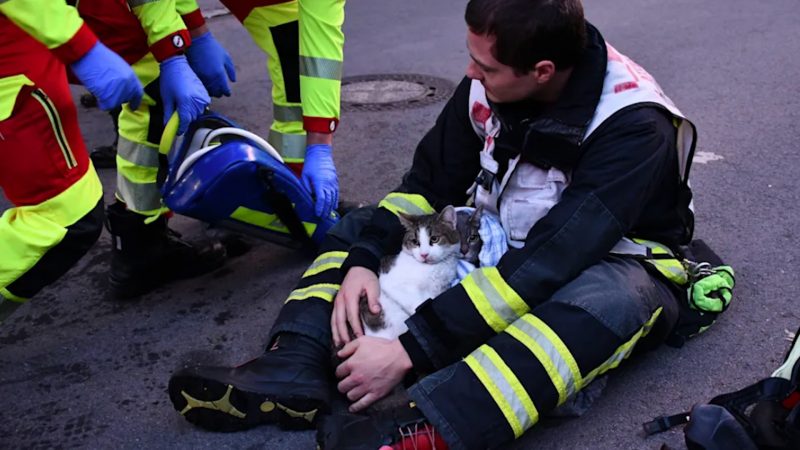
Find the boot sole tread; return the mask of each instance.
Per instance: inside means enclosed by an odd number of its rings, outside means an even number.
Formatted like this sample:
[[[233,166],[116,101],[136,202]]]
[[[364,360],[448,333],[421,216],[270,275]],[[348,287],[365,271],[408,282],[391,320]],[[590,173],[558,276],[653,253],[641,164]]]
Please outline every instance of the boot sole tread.
[[[208,430],[225,432],[245,430],[264,424],[277,424],[281,429],[298,430],[312,429],[323,407],[322,401],[303,396],[274,397],[261,393],[248,392],[237,388],[233,385],[205,378],[188,376],[176,376],[169,381],[169,395],[176,410],[189,422]]]

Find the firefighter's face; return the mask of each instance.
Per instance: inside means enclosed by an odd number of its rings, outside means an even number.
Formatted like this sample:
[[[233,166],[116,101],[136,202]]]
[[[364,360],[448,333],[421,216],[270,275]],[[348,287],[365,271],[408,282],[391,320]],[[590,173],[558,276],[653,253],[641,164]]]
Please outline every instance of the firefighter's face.
[[[480,35],[468,30],[467,37],[467,46],[470,56],[470,61],[466,70],[466,76],[472,79],[480,81],[486,90],[486,95],[489,100],[496,103],[506,103],[518,101],[533,97],[542,87],[544,81],[536,68],[525,74],[517,76],[512,67],[499,62],[494,58],[492,51],[495,41],[495,37],[490,35]]]

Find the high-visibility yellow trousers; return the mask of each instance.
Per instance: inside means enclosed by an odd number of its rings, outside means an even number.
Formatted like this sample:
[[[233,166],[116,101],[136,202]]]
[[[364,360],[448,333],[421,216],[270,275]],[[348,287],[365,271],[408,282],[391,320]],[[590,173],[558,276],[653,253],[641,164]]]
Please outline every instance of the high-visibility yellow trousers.
[[[13,206],[0,215],[0,322],[20,304],[60,277],[84,255],[97,239],[102,229],[102,186],[91,164],[78,126],[77,113],[72,100],[63,64],[46,48],[38,44],[27,46],[28,52],[14,52],[0,57],[20,59],[17,66],[24,69],[21,73],[0,77],[0,186]]]

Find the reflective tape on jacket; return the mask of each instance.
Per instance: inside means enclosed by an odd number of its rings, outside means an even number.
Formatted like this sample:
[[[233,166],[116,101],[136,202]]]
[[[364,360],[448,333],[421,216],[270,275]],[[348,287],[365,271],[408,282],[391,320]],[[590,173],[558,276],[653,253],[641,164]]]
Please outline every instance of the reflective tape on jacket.
[[[338,269],[342,266],[348,254],[346,251],[333,251],[320,254],[303,274],[301,278],[305,278],[316,275],[327,270]]]
[[[466,363],[484,386],[503,414],[514,432],[515,439],[519,437],[538,421],[539,413],[530,396],[526,391],[519,380],[494,349],[487,345],[483,345],[465,358]]]
[[[584,386],[577,362],[567,347],[554,331],[537,317],[531,314],[527,314],[507,328],[505,332],[521,343],[532,352],[545,370],[558,394],[558,405],[562,404],[571,396],[580,390]]]
[[[529,311],[529,306],[503,279],[496,267],[482,267],[473,271],[461,282],[461,286],[465,289],[472,303],[489,326],[496,332],[501,332],[510,324]]]
[[[436,211],[423,196],[418,194],[412,194],[392,192],[387,195],[377,206],[385,208],[398,216],[400,212],[410,215],[416,215],[431,214]]]
[[[669,248],[657,242],[643,239],[632,239],[624,238],[613,247],[610,253],[622,256],[634,256],[642,259],[656,269],[669,280],[681,286],[685,285],[688,281],[688,275],[686,269],[682,263]]]
[[[340,287],[340,284],[320,283],[292,291],[285,302],[287,303],[294,300],[304,300],[312,297],[321,299],[327,302],[332,302]]]

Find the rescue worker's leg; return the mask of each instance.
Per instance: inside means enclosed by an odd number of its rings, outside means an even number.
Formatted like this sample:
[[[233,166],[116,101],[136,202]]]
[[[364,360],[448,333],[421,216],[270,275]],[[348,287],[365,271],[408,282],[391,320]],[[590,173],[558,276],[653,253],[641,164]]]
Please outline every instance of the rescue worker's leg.
[[[111,267],[109,277],[111,289],[116,296],[124,298],[142,294],[169,280],[199,275],[219,267],[225,259],[225,248],[220,242],[211,240],[193,245],[180,240],[167,228],[166,211],[157,182],[160,173],[166,170],[166,157],[158,153],[158,145],[163,129],[163,112],[159,103],[160,99],[158,79],[159,67],[153,56],[149,54],[132,66],[145,88],[145,95],[139,109],[134,111],[124,104],[119,119],[119,131],[116,162],[117,166],[117,203],[108,207],[108,226],[113,242]]]
[[[103,217],[101,184],[91,164],[78,126],[77,112],[72,101],[63,66],[43,47],[42,58],[50,59],[49,64],[29,64],[35,67],[47,67],[45,74],[30,75],[41,81],[39,85],[22,75],[0,79],[4,94],[0,120],[0,186],[14,207],[4,211],[0,220],[0,322],[10,315],[19,305],[56,280],[78,261],[96,241],[102,230]]]
[[[219,431],[233,431],[245,429],[264,423],[278,423],[285,428],[310,428],[321,412],[329,409],[332,380],[332,341],[330,323],[333,300],[342,280],[339,270],[347,255],[347,250],[371,216],[375,208],[363,208],[346,215],[329,233],[319,255],[303,275],[297,286],[290,294],[271,332],[270,345],[263,355],[236,368],[214,367],[198,367],[182,370],[173,375],[169,383],[169,395],[175,407],[188,421],[207,429]]]
[[[393,417],[367,420],[359,416],[345,416],[325,425],[319,436],[323,449],[345,447],[347,443],[372,443],[381,437],[393,435],[398,448],[434,439],[443,440],[453,449],[474,448],[495,448],[511,442],[537,423],[542,414],[555,408],[603,373],[618,366],[647,337],[647,344],[663,340],[677,317],[676,297],[667,285],[651,277],[637,260],[610,257],[599,264],[588,269],[572,282],[558,291],[553,297],[516,321],[508,328],[471,353],[466,358],[422,379],[408,390],[416,407],[394,413]],[[401,432],[406,436],[414,434],[414,438],[402,443]]]
[[[230,9],[242,23],[255,42],[268,55],[267,66],[272,84],[273,120],[267,140],[282,156],[295,173],[300,176],[305,155],[306,142],[302,119],[303,114],[300,93],[300,69],[298,18],[298,1],[294,0],[253,8],[252,2],[246,5],[230,0],[224,0],[223,4]],[[275,3],[270,0],[262,3]]]

